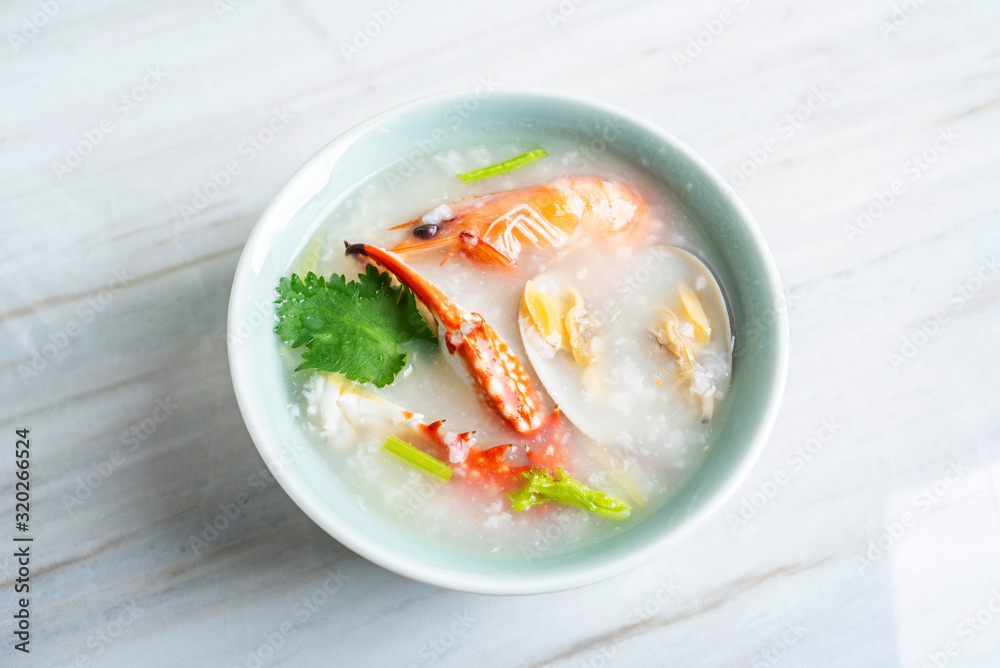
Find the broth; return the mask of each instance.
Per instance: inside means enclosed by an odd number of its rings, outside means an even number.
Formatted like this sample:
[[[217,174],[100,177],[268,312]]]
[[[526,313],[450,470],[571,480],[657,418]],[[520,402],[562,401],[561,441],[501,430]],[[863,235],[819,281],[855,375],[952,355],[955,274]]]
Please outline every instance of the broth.
[[[571,142],[546,137],[533,143],[494,140],[450,149],[431,156],[413,175],[403,179],[392,167],[371,176],[331,212],[289,272],[346,275],[349,281],[360,272],[357,259],[344,255],[344,240],[391,248],[411,235],[410,229],[388,230],[454,200],[550,182],[562,177],[586,175],[622,182],[644,198],[643,225],[622,245],[603,238],[576,237],[564,247],[522,253],[515,268],[491,267],[457,252],[441,265],[447,251],[406,253],[406,262],[467,310],[479,314],[503,337],[523,363],[539,395],[546,397],[545,415],[555,406],[539,376],[549,384],[558,383],[560,399],[574,405],[578,429],[567,404],[562,420],[571,457],[567,470],[582,484],[628,502],[633,510],[626,520],[607,519],[572,506],[550,503],[514,512],[508,497],[455,478],[447,483],[431,478],[382,450],[386,423],[375,417],[337,426],[330,416],[336,382],[331,376],[310,370],[293,372],[301,356],[286,346],[289,380],[300,402],[291,407],[323,452],[331,474],[352,492],[358,504],[374,516],[421,540],[463,552],[526,559],[569,551],[599,542],[640,522],[668,502],[703,462],[712,440],[713,424],[702,424],[703,402],[690,400],[693,382],[677,380],[679,363],[656,339],[647,322],[628,323],[638,317],[636,291],[663,278],[664,268],[650,263],[649,247],[677,246],[707,258],[707,242],[669,194],[609,155],[590,161]],[[513,430],[454,369],[455,358],[428,345],[413,345],[404,370],[387,387],[356,386],[372,402],[384,402],[421,415],[425,423],[443,419],[452,432],[475,431],[476,447],[486,448],[513,442]],[[596,379],[574,381],[575,365],[567,350],[536,349],[530,356],[522,339],[524,284],[530,279],[554,296],[566,284],[585,291],[589,317],[599,325],[596,346],[614,360],[594,366]],[[501,161],[534,146],[544,147],[549,156],[503,175],[466,185],[455,174]],[[703,348],[722,359],[733,350],[728,329],[715,324],[727,318],[724,301],[712,319],[715,338]],[[723,409],[730,365],[715,369],[717,413]],[[505,455],[509,462],[524,463],[524,451],[516,445]],[[544,374],[536,373],[532,363],[544,365]],[[530,322],[524,338],[531,343]]]

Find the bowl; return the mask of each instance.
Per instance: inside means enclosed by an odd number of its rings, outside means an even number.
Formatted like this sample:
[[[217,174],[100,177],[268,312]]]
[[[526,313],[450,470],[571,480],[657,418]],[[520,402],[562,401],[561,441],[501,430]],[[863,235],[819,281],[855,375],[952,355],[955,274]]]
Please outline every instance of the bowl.
[[[698,155],[664,130],[630,113],[604,103],[573,96],[531,91],[497,91],[482,89],[431,96],[398,106],[355,126],[324,146],[290,178],[261,216],[247,242],[235,274],[228,314],[228,351],[236,398],[250,434],[268,468],[293,501],[325,531],[356,553],[396,573],[426,583],[462,591],[491,594],[532,594],[572,588],[606,579],[652,559],[716,511],[744,479],[764,447],[779,406],[786,374],[788,338],[783,296],[775,266],[760,231],[732,188]],[[316,446],[287,408],[298,401],[286,384],[279,340],[273,331],[275,287],[330,211],[370,174],[389,165],[407,162],[416,168],[429,154],[471,135],[524,132],[569,138],[588,150],[603,151],[625,161],[671,192],[711,243],[706,251],[728,299],[734,338],[734,365],[726,412],[704,464],[662,509],[610,539],[576,551],[529,559],[500,560],[428,545],[368,515],[321,463]]]

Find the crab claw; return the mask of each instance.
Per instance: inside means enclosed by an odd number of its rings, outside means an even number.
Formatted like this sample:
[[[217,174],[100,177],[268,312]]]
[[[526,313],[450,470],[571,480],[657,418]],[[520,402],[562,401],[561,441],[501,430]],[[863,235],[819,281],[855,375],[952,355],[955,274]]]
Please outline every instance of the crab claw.
[[[487,402],[505,421],[519,433],[525,435],[533,434],[543,425],[543,418],[539,413],[540,403],[522,363],[499,333],[490,326],[481,315],[467,311],[409,266],[396,253],[366,244],[348,244],[346,252],[350,255],[360,254],[376,261],[412,290],[416,296],[433,314],[445,330],[445,340],[449,353],[460,356],[466,369]]]
[[[534,466],[546,469],[553,473],[558,468],[567,466],[563,445],[564,432],[560,416],[560,412],[557,408],[546,418],[540,427],[525,444],[528,460]]]
[[[510,447],[509,444],[483,449],[477,448],[471,432],[455,434],[443,430],[444,421],[440,420],[429,424],[420,424],[417,429],[428,439],[450,455],[457,449],[464,449],[464,455],[461,461],[456,462],[452,458],[452,463],[462,470],[468,480],[506,490],[513,488],[522,482],[521,473],[531,466],[515,466],[505,462],[504,455]]]

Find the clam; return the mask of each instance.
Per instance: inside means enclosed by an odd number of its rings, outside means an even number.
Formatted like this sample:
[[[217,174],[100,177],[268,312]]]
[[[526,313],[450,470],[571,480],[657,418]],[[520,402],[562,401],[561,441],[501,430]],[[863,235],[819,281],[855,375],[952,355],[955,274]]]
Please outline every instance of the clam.
[[[519,325],[527,355],[539,379],[567,419],[590,438],[627,447],[635,441],[653,446],[688,428],[710,422],[715,409],[728,390],[732,363],[732,339],[727,307],[721,290],[708,266],[689,252],[673,246],[653,246],[632,253],[625,259],[595,255],[548,269],[527,282],[520,308]]]

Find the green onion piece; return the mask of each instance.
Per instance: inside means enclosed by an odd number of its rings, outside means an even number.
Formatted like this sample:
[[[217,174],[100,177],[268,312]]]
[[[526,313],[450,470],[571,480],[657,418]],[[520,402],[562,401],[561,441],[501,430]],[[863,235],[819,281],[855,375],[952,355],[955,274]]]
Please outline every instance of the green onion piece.
[[[550,501],[557,503],[572,505],[607,518],[621,520],[627,518],[631,512],[631,507],[627,504],[601,492],[589,488],[574,479],[561,468],[557,468],[557,475],[555,479],[543,468],[533,468],[521,475],[528,481],[525,487],[514,493],[508,494],[512,502],[512,506],[515,511],[522,511],[534,505]]]
[[[528,152],[498,164],[471,171],[457,175],[457,178],[466,183],[501,174],[510,171],[548,155],[543,149],[537,148]]]
[[[389,436],[383,444],[383,449],[388,451],[414,467],[426,473],[440,478],[447,482],[451,479],[453,472],[452,467],[429,455],[395,436]]]

